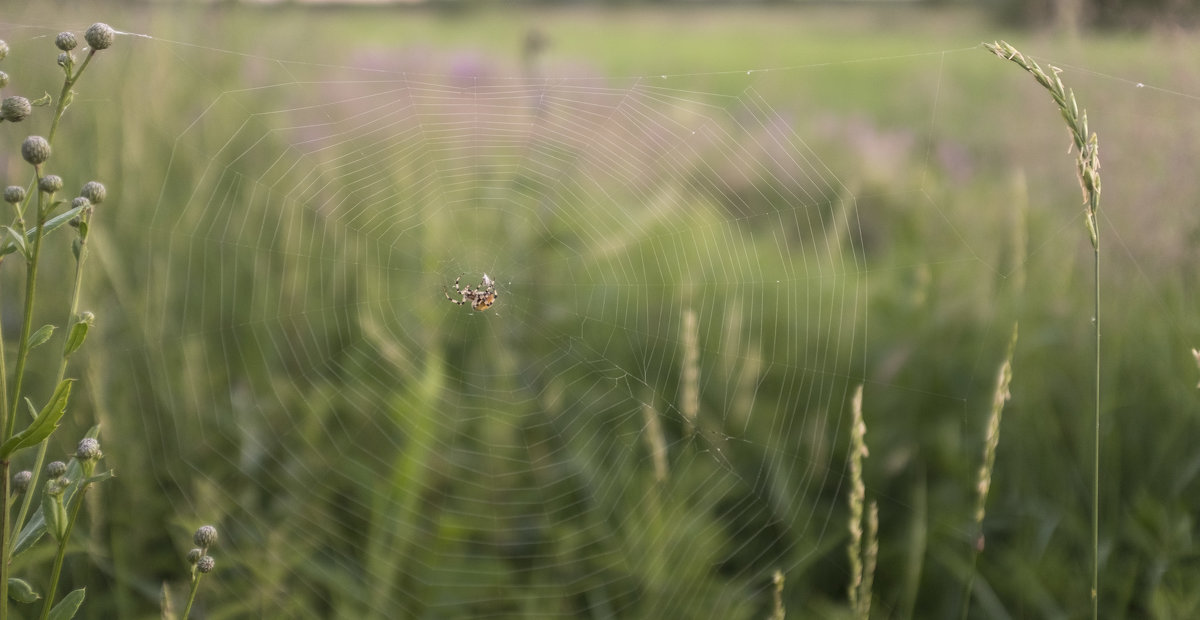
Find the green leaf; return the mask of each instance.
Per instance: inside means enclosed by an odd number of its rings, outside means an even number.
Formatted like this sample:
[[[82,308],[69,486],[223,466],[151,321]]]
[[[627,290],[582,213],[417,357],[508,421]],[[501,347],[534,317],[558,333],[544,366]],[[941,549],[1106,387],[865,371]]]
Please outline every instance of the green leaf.
[[[49,340],[54,332],[55,328],[52,324],[46,324],[42,326],[30,336],[29,348],[33,349]]]
[[[66,510],[61,495],[53,495],[49,493],[43,493],[42,500],[41,512],[43,519],[48,525],[47,528],[55,537],[60,543],[65,535],[68,521]]]
[[[40,510],[34,512],[29,519],[17,538],[13,550],[13,557],[15,558],[34,547],[46,533],[44,518]]]
[[[28,259],[27,245],[24,236],[19,232],[9,226],[5,226],[4,229],[8,234],[9,239],[4,242],[0,249],[0,255],[4,255],[18,250],[22,256]]]
[[[17,578],[8,578],[8,588],[9,598],[18,603],[27,604],[32,603],[40,599],[41,597],[28,582]]]
[[[58,426],[59,422],[65,413],[66,407],[74,379],[64,379],[58,386],[47,404],[37,415],[28,427],[13,436],[7,441],[0,445],[0,460],[7,460],[15,451],[38,444],[51,434]]]
[[[68,356],[77,350],[83,343],[90,327],[94,322],[94,316],[89,312],[84,312],[76,321],[72,326],[64,348],[64,357]]]
[[[68,223],[82,212],[84,207],[75,207],[64,212],[52,218],[45,223],[45,234],[48,234]],[[0,245],[0,256],[6,255],[17,250],[15,243],[5,243]],[[34,238],[36,233],[37,227],[33,227],[26,232],[24,240],[26,243]],[[21,233],[17,233],[19,237]]]
[[[52,98],[49,93],[44,91],[44,95],[43,96],[31,101],[31,105],[38,107],[43,107],[48,105],[52,102]]]
[[[115,477],[115,473],[112,469],[105,472],[91,476],[83,480],[83,484],[88,485],[96,484]]]
[[[48,616],[48,620],[71,620],[75,615],[82,604],[86,593],[86,588],[81,588],[71,592],[52,608]]]

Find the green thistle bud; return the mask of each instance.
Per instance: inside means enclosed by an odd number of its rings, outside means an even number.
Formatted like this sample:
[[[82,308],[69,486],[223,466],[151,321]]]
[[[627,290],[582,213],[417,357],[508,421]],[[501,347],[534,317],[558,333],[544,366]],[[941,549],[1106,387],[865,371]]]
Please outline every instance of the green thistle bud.
[[[106,197],[106,189],[104,185],[96,181],[90,181],[82,187],[79,195],[88,199],[93,205],[97,205],[103,202]]]
[[[0,71],[0,88],[7,86],[9,82],[9,77],[7,73]]]
[[[13,204],[21,203],[25,198],[26,193],[24,187],[13,185],[4,188],[3,197],[4,201]]]
[[[62,189],[63,185],[63,180],[59,176],[50,174],[52,175],[45,175],[39,179],[38,187],[40,191],[50,194],[56,193]]]
[[[101,50],[109,48],[114,41],[115,36],[115,32],[109,25],[102,23],[95,23],[87,29],[84,36],[89,46],[96,50]]]
[[[85,197],[80,196],[73,199],[71,205],[72,209],[78,208],[85,209],[91,206],[91,202]]]
[[[69,32],[62,32],[57,35],[55,42],[56,46],[61,50],[65,52],[74,49],[77,45],[76,39],[73,33]]]
[[[13,491],[17,494],[22,494],[26,492],[32,480],[32,472],[28,470],[23,470],[13,475]]]
[[[55,479],[59,478],[65,474],[67,470],[67,465],[61,461],[53,461],[46,466],[46,474],[51,479]]]
[[[197,529],[194,535],[194,543],[199,547],[206,549],[215,543],[218,538],[218,534],[216,528],[210,525],[205,525]]]
[[[83,461],[92,461],[100,459],[102,455],[99,444],[97,440],[89,437],[79,441],[75,455],[76,459]]]
[[[0,39],[0,60],[4,59],[7,55],[9,48],[6,42]]]
[[[187,554],[186,559],[189,564],[196,564],[199,559],[203,556],[202,550],[198,548],[192,548]]]
[[[198,560],[196,564],[197,570],[201,573],[210,573],[215,567],[215,560],[210,556],[205,555]]]
[[[19,122],[25,119],[32,111],[32,106],[29,100],[20,96],[11,96],[4,99],[0,106],[0,117],[7,121],[14,122]]]
[[[71,64],[73,59],[70,54],[66,52],[63,52],[58,55],[57,60],[57,64],[62,67],[67,67]]]
[[[41,164],[48,160],[51,154],[51,150],[49,142],[44,138],[40,136],[29,136],[24,141],[21,148],[22,156],[27,162],[36,166]]]

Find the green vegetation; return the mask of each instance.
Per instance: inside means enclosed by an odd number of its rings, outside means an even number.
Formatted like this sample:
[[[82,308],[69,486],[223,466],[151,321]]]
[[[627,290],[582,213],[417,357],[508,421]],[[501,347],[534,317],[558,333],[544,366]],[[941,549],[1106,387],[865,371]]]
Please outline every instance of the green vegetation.
[[[63,567],[95,617],[156,617],[162,585],[196,617],[649,618],[914,617],[1083,617],[1091,608],[1093,418],[1091,254],[1060,117],[1029,77],[980,53],[977,42],[998,38],[970,13],[856,10],[652,11],[436,15],[396,9],[138,9],[136,14],[87,16],[156,38],[124,37],[87,75],[106,87],[77,97],[69,112],[74,146],[57,174],[108,179],[114,209],[95,230],[87,295],[106,318],[90,335],[73,403],[96,419],[63,421],[80,434],[98,422],[121,447],[104,458],[121,476],[103,487],[102,516],[85,529],[102,571]],[[1200,513],[1195,379],[1197,199],[1193,99],[1108,78],[1119,75],[1187,94],[1200,88],[1189,43],[1127,36],[1017,45],[1060,66],[1088,68],[1068,79],[1105,143],[1105,257],[1099,490],[1099,604],[1106,618],[1189,617],[1200,611],[1193,515]],[[560,77],[547,92],[574,106],[544,107],[542,122],[569,122],[561,142],[501,138],[536,115],[532,104],[511,104],[507,125],[488,116],[473,79],[479,75]],[[860,383],[870,457],[861,461],[863,521],[878,514],[874,577],[852,612],[847,594],[863,567],[851,567],[851,397]],[[670,112],[654,127],[695,124],[706,141],[664,157],[635,114],[606,126],[562,113],[622,100],[636,112]],[[191,604],[186,539],[198,522],[220,528],[220,561]],[[988,442],[987,518],[977,524],[979,473],[1001,365],[1011,355],[1011,384],[998,443]],[[811,152],[830,174],[805,180],[761,150],[768,128],[787,125],[787,153]],[[460,275],[474,286],[487,272],[502,295],[486,313],[448,304],[441,291]],[[538,58],[521,60],[520,43],[532,27],[550,41]],[[4,32],[19,63],[44,39]],[[69,286],[39,291],[39,303],[69,307]],[[632,147],[597,153],[612,136],[642,136]],[[27,389],[52,394],[54,375],[33,373]],[[14,291],[21,279],[0,269],[0,291]],[[20,313],[7,293],[0,301],[5,321]],[[1010,355],[1011,326],[1019,320],[1022,337]]]

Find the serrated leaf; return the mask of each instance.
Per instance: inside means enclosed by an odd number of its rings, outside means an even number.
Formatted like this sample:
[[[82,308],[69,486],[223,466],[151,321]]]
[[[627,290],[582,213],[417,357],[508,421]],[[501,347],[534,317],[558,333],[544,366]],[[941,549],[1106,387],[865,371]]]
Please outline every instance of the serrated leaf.
[[[18,603],[27,604],[32,603],[40,599],[41,597],[28,582],[17,578],[8,578],[8,588],[9,598]]]
[[[46,324],[42,326],[30,336],[29,348],[32,349],[43,344],[51,338],[55,328],[52,324]]]
[[[44,235],[50,233],[66,224],[72,219],[80,214],[84,207],[74,207],[48,220],[44,225],[45,231]],[[0,256],[6,255],[17,250],[15,243],[5,243],[0,246]],[[35,237],[37,227],[33,227],[26,232],[24,242],[27,243]]]
[[[51,610],[47,618],[49,620],[70,620],[74,617],[84,600],[86,593],[86,588],[80,588],[69,593],[57,604]]]
[[[30,424],[22,431],[14,435],[0,447],[0,460],[7,460],[15,451],[38,444],[52,433],[65,413],[66,407],[74,379],[63,379],[46,405]]]

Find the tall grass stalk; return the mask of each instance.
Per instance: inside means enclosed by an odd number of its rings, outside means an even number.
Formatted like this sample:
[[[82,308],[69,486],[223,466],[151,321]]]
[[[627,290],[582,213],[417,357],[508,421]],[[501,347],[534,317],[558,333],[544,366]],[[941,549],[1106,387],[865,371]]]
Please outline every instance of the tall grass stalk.
[[[1060,69],[1049,64],[1049,74],[1044,71],[1035,60],[1029,59],[1007,42],[997,41],[983,46],[999,57],[1013,62],[1027,71],[1050,93],[1068,126],[1075,147],[1077,175],[1084,201],[1085,223],[1093,250],[1093,279],[1094,393],[1094,420],[1092,511],[1092,572],[1090,592],[1093,618],[1098,618],[1099,558],[1099,484],[1100,462],[1100,391],[1101,387],[1100,368],[1100,271],[1099,232],[1097,214],[1100,202],[1101,183],[1099,174],[1098,139],[1096,134],[1089,131],[1086,111],[1079,108],[1073,91],[1064,87],[1059,75]]]
[[[863,517],[865,501],[865,484],[863,480],[862,462],[869,454],[865,441],[866,428],[862,410],[863,386],[859,384],[852,398],[851,450],[849,458],[850,480],[851,487],[849,497],[850,518],[848,524],[850,539],[847,548],[851,577],[848,589],[848,597],[853,616],[863,620],[869,619],[874,573],[878,549],[877,535],[878,527],[878,512],[876,502],[871,502],[866,521],[865,542],[864,538]]]
[[[1014,323],[1005,358],[999,369],[986,430],[984,446],[984,454],[978,477],[976,506],[974,514],[974,539],[969,572],[964,590],[961,612],[961,619],[966,620],[968,614],[978,559],[984,548],[985,540],[982,528],[986,510],[986,504],[990,489],[999,439],[1002,413],[1005,404],[1011,397],[1009,390],[1012,376],[1012,361],[1018,337],[1018,326]]]
[[[783,590],[785,582],[784,576],[781,570],[776,569],[773,573],[772,578],[774,587],[773,592],[773,604],[772,613],[767,620],[786,620],[786,609],[783,603]]]

